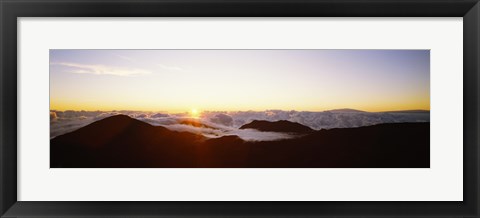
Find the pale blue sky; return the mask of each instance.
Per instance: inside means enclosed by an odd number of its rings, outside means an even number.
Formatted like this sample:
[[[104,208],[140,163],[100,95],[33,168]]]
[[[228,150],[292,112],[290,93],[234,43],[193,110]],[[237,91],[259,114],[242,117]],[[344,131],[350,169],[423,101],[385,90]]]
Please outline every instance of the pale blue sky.
[[[195,108],[199,110],[260,110],[273,109],[318,111],[340,108],[351,108],[369,111],[404,110],[413,109],[430,109],[430,50],[50,50],[50,87],[51,109],[62,110],[140,110],[181,112]]]

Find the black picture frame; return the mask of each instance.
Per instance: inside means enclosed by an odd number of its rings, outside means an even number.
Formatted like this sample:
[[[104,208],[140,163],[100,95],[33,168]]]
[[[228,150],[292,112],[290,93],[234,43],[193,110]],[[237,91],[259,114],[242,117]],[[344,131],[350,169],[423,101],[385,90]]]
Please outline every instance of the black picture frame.
[[[479,56],[480,6],[477,0],[284,0],[223,0],[141,0],[98,1],[88,0],[0,0],[1,29],[0,48],[1,84],[0,143],[0,211],[1,217],[139,217],[234,216],[257,217],[269,216],[280,217],[320,216],[324,217],[343,216],[363,217],[369,216],[396,217],[400,216],[423,217],[479,217],[479,146],[478,142],[479,108]],[[463,34],[464,134],[464,201],[460,202],[27,202],[17,201],[17,54],[17,17],[161,17],[163,16],[174,17],[463,17]]]

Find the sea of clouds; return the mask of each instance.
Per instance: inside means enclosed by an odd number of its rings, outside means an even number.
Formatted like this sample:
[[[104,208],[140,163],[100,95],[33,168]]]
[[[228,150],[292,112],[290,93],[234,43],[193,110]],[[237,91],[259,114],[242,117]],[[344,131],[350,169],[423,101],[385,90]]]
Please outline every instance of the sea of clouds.
[[[52,138],[75,130],[94,122],[114,115],[123,114],[148,123],[155,126],[162,126],[174,131],[185,131],[203,135],[212,138],[230,135],[236,135],[244,140],[251,141],[265,141],[286,139],[299,136],[294,134],[271,132],[262,132],[251,129],[237,129],[240,127],[255,120],[263,120],[272,121],[287,120],[292,122],[296,122],[316,130],[336,128],[346,128],[366,126],[384,123],[413,122],[430,122],[430,113],[427,111],[371,112],[367,112],[345,109],[320,112],[294,111],[273,110],[261,111],[239,111],[235,112],[207,111],[203,112],[199,118],[192,118],[189,113],[175,113],[175,114],[152,112],[128,111],[50,111],[50,137]],[[194,126],[187,123],[194,122],[200,124]]]

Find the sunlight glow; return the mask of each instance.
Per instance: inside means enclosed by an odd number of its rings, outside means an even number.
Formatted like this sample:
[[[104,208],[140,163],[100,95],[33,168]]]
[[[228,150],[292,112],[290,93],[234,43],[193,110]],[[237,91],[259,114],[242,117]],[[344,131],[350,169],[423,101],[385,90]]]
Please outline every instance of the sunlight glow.
[[[191,108],[190,114],[192,118],[199,118],[200,117],[200,113],[199,110],[198,110],[194,108],[192,110]]]

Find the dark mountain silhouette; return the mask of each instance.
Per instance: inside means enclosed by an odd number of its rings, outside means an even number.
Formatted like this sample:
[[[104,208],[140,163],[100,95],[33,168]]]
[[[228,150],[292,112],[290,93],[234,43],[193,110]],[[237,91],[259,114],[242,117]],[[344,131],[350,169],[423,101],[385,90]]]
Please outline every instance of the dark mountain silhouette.
[[[163,127],[157,126],[153,126],[125,115],[116,115],[93,123],[77,130],[57,137],[51,140],[51,167],[145,167],[152,166],[175,167],[188,167],[195,164],[194,155],[196,148],[205,138],[202,136],[186,132],[181,132],[171,131]]]
[[[284,120],[272,122],[270,121],[255,120],[250,123],[244,125],[239,128],[242,129],[255,129],[260,131],[279,132],[305,133],[314,131],[310,128],[301,124]]]
[[[236,136],[226,136],[219,138],[209,139],[192,133],[171,131],[163,127],[153,126],[123,115],[117,115],[96,122],[72,132],[57,137],[51,140],[50,157],[50,167],[55,168],[108,168],[112,167],[131,168],[157,168],[180,167],[184,168],[203,167],[227,167],[298,168],[327,167],[332,168],[343,167],[347,168],[370,167],[380,168],[385,167],[399,167],[404,168],[417,167],[430,167],[430,152],[429,123],[397,123],[383,124],[365,127],[312,131],[301,137],[279,141],[247,142]]]

